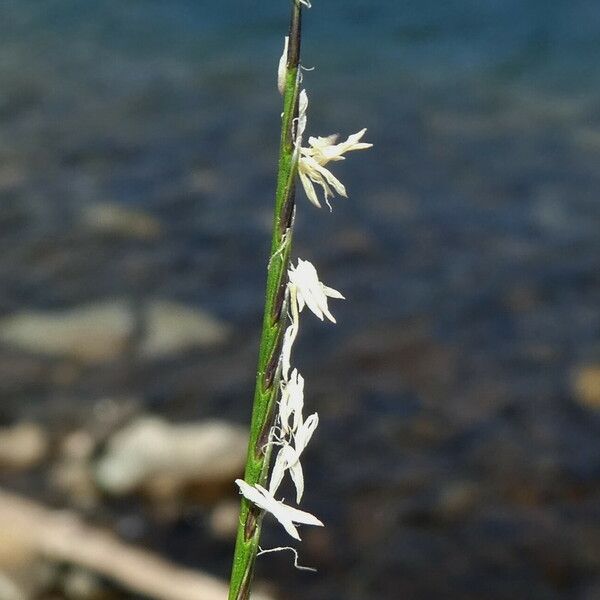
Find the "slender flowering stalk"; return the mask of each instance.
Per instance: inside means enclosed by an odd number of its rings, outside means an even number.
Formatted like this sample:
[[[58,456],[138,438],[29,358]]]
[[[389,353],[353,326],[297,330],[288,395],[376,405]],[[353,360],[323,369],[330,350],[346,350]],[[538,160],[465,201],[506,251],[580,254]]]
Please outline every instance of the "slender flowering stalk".
[[[247,459],[243,483],[251,488],[257,485],[266,485],[270,454],[269,441],[274,420],[279,385],[277,380],[285,328],[286,309],[285,304],[288,265],[291,248],[297,166],[295,154],[295,130],[298,114],[300,75],[299,68],[300,54],[302,5],[292,0],[290,30],[278,74],[278,84],[283,93],[283,112],[271,251],[268,266],[266,297]],[[249,598],[255,561],[258,550],[263,512],[268,505],[256,502],[256,497],[249,497],[245,495],[242,500],[228,600],[244,600]],[[289,527],[293,519],[287,522]]]
[[[322,187],[325,202],[331,208],[329,200],[335,193],[346,197],[346,188],[327,167],[329,163],[345,160],[344,153],[370,148],[371,144],[360,141],[367,130],[362,130],[337,144],[337,134],[326,137],[309,137],[307,147],[302,146],[304,132],[307,126],[308,94],[301,88],[300,46],[302,7],[311,8],[310,0],[292,0],[292,15],[289,36],[285,38],[284,49],[278,68],[277,85],[284,98],[278,175],[271,250],[268,266],[266,299],[247,460],[244,478],[235,481],[243,497],[228,600],[249,600],[255,562],[260,549],[259,542],[263,516],[267,513],[272,515],[292,538],[301,540],[297,525],[324,526],[316,516],[278,500],[275,496],[287,473],[296,488],[295,500],[299,505],[304,492],[304,472],[300,460],[319,423],[318,413],[314,413],[304,419],[304,379],[295,367],[290,374],[292,350],[300,328],[300,315],[305,307],[322,321],[337,322],[328,305],[328,299],[345,299],[340,292],[322,283],[313,264],[299,258],[296,266],[290,264],[292,233],[295,211],[295,182],[298,175],[310,202],[321,207],[314,185]],[[275,463],[269,479],[271,448],[277,448]],[[298,554],[295,549],[284,546],[259,553],[281,550],[292,550],[297,565]]]

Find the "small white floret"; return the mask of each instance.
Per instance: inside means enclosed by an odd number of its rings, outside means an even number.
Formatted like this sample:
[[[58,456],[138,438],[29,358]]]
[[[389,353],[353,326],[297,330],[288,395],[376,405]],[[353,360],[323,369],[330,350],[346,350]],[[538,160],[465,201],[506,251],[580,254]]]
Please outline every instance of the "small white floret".
[[[300,473],[296,472],[295,477],[292,475],[295,484],[297,479],[300,475],[300,486],[303,490],[303,476],[297,453],[290,445],[284,445],[279,451],[275,460],[269,483],[269,491],[272,495],[276,493],[280,486],[286,471],[293,465],[298,465],[300,468]],[[297,503],[299,503],[298,494],[298,486],[297,489]],[[300,491],[300,497],[303,495]]]
[[[277,500],[263,487],[257,484],[253,487],[241,479],[236,479],[236,483],[240,489],[243,496],[261,509],[272,514],[293,538],[299,540],[301,539],[295,524],[301,524],[317,526],[323,526],[323,524],[318,518],[311,514],[289,506]]]
[[[314,413],[307,418],[297,429],[294,436],[295,445],[294,446],[297,454],[299,457],[308,444],[312,436],[318,425],[319,421],[318,414]]]
[[[285,86],[287,73],[287,64],[289,41],[289,36],[286,36],[284,42],[284,47],[283,52],[280,59],[278,67],[278,89],[281,95],[283,95],[285,90]]]
[[[372,148],[373,144],[360,141],[366,132],[366,128],[358,132],[349,136],[345,141],[338,144],[334,143],[339,139],[337,134],[326,137],[309,137],[309,148],[303,149],[303,153],[308,156],[312,156],[315,160],[321,164],[326,164],[331,161],[336,161],[345,160],[344,154],[348,152]]]
[[[279,415],[280,425],[284,433],[287,434],[297,429],[302,420],[302,413],[304,402],[304,377],[294,368],[289,379],[281,383],[281,396],[279,404]],[[290,426],[290,419],[292,419],[292,423]]]
[[[291,351],[297,335],[298,327],[297,323],[293,323],[288,326],[284,334],[284,338],[282,346],[281,357],[281,371],[283,380],[287,382],[289,375],[289,371],[291,367]]]
[[[326,166],[330,162],[345,160],[344,154],[351,151],[361,150],[371,148],[372,144],[360,141],[366,132],[366,128],[349,136],[346,141],[336,144],[338,135],[323,137],[309,137],[309,147],[301,147],[298,164],[298,173],[308,198],[317,208],[321,206],[313,184],[322,187],[325,201],[330,208],[329,198],[334,196],[334,190],[339,196],[347,197],[346,189],[340,180],[336,178]]]
[[[305,89],[302,89],[299,96],[298,105],[298,122],[296,136],[296,145],[301,146],[302,141],[302,137],[306,128],[307,122],[308,97]]]
[[[325,315],[332,323],[336,322],[328,307],[328,297],[340,299],[344,299],[343,295],[336,290],[325,285],[319,281],[318,275],[316,269],[313,264],[299,258],[297,267],[291,266],[288,271],[289,283],[290,286],[295,286],[295,295],[297,302],[298,310],[302,311],[305,305],[322,321]]]
[[[296,491],[296,502],[300,503],[304,490],[304,478],[302,466],[300,460],[301,455],[308,444],[318,424],[318,416],[315,412],[303,423],[301,423],[294,435],[294,448],[290,445],[284,445],[278,452],[272,472],[269,486],[269,490],[272,494],[276,493],[283,479],[285,472],[289,470],[290,475],[294,484]]]

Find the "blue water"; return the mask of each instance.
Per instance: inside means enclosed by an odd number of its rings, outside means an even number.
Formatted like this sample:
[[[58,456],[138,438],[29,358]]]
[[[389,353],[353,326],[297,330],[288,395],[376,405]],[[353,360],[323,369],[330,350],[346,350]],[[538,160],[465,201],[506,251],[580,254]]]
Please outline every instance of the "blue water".
[[[484,597],[570,600],[592,588],[593,559],[577,553],[594,535],[576,537],[597,505],[598,437],[592,417],[571,398],[572,367],[598,361],[600,232],[600,0],[315,0],[305,16],[303,59],[310,98],[309,134],[349,133],[366,126],[374,148],[335,167],[351,198],[335,201],[333,215],[313,209],[299,190],[294,252],[317,263],[331,285],[344,291],[350,301],[339,305],[337,329],[306,326],[298,347],[298,360],[312,374],[310,402],[318,402],[325,434],[315,444],[314,476],[322,482],[311,498],[327,518],[331,538],[315,539],[315,555],[324,556],[324,574],[298,584],[295,597],[321,600],[407,597],[413,599]],[[290,8],[285,0],[0,0],[0,312],[69,307],[110,297],[149,295],[201,306],[233,324],[238,337],[214,370],[206,357],[187,356],[123,383],[122,373],[84,374],[69,387],[69,377],[23,367],[35,380],[2,395],[3,406],[33,407],[51,421],[56,397],[73,406],[133,388],[149,406],[175,419],[215,415],[246,421],[255,349],[263,299],[264,257],[268,245],[281,104],[274,79]],[[81,209],[103,201],[133,206],[159,219],[164,234],[153,243],[105,239],[81,228]],[[449,483],[478,485],[474,507],[442,524],[434,504]],[[227,573],[230,549],[217,551],[193,531],[193,544],[204,543],[215,570]],[[181,550],[182,559],[197,565],[197,554]],[[361,449],[358,460],[349,450],[350,442]]]
[[[490,73],[516,79],[539,78],[559,86],[592,84],[598,81],[597,63],[600,56],[600,7],[595,0],[470,0],[393,2],[386,0],[328,0],[315,3],[315,9],[306,15],[307,59],[323,64],[354,63],[358,68],[367,64],[382,76],[406,71],[417,76],[448,78]],[[63,0],[39,3],[31,0],[6,0],[2,3],[0,27],[4,44],[28,45],[32,52],[56,51],[58,55],[82,52],[95,47],[139,57],[168,56],[202,67],[203,63],[218,56],[235,56],[261,70],[268,51],[278,46],[288,10],[286,1],[222,0],[218,2],[183,0],[165,2],[146,0],[84,2]]]

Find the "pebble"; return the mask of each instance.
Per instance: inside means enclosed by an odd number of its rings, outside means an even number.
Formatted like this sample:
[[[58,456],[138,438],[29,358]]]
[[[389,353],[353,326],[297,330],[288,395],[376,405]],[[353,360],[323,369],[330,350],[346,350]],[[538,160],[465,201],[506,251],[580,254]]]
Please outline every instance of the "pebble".
[[[160,221],[142,211],[112,203],[98,203],[87,206],[83,211],[81,216],[84,226],[97,233],[118,237],[145,240],[154,240],[160,237],[162,230]]]
[[[223,540],[231,540],[235,538],[239,520],[240,501],[236,500],[224,500],[217,504],[212,511],[209,518],[209,523],[210,529],[215,538]]]
[[[136,321],[132,307],[122,300],[100,302],[61,311],[23,311],[0,320],[0,342],[27,352],[53,358],[67,358],[89,365],[94,365],[117,359],[130,349]],[[230,331],[229,326],[201,309],[163,300],[150,300],[142,310],[142,333],[139,349],[140,355],[147,359],[163,358],[181,353],[195,347],[208,348],[222,343],[228,338]]]
[[[148,359],[156,359],[166,357],[180,353],[195,347],[209,348],[221,344],[229,337],[230,328],[225,324],[203,310],[165,301],[153,301],[148,304],[145,315],[146,321],[144,338],[141,344],[141,355]]]
[[[600,410],[600,364],[594,364],[579,367],[574,371],[572,384],[574,396],[577,402],[584,407],[595,410]]]
[[[210,421],[174,425],[156,417],[141,417],[123,430],[117,432],[108,442],[106,452],[98,462],[95,474],[97,483],[105,492],[115,495],[124,495],[148,486],[157,485],[164,492],[165,488],[174,495],[184,485],[193,483],[214,486],[231,481],[243,471],[247,442],[247,432],[242,428],[223,421]]]
[[[10,427],[0,429],[0,468],[12,471],[18,471],[30,469],[36,466],[46,457],[49,443],[46,432],[38,425],[31,423],[21,423]]]
[[[24,592],[18,587],[16,583],[7,576],[1,573],[0,574],[0,600],[24,600]]]
[[[0,341],[8,345],[30,352],[51,357],[66,357],[90,364],[96,364],[116,358],[124,351],[134,327],[134,319],[126,304],[120,301],[109,301],[96,303],[67,310],[50,312],[34,311],[24,311],[5,318],[0,323]]]

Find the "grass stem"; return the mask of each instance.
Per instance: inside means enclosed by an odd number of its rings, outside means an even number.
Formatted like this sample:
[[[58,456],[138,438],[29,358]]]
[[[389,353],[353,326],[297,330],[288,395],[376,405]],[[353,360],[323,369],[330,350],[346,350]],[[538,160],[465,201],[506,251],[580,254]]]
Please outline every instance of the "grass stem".
[[[250,485],[265,484],[268,474],[270,458],[269,437],[274,418],[279,388],[279,366],[282,342],[286,326],[285,294],[295,208],[295,185],[297,166],[294,154],[294,120],[298,115],[300,49],[302,8],[298,0],[292,0],[292,9],[286,70],[280,149],[273,224],[273,233],[268,268],[264,317],[261,338],[247,459],[244,479]],[[249,600],[261,530],[262,511],[242,497],[229,594],[229,600]]]

